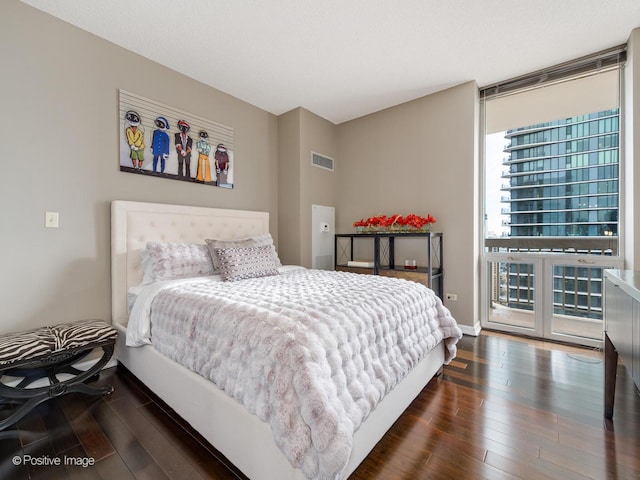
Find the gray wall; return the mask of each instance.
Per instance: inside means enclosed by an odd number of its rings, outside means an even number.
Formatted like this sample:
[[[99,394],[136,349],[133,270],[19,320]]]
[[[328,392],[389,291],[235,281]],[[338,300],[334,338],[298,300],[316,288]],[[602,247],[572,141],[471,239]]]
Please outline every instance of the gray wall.
[[[340,161],[338,157],[337,129],[334,124],[304,109],[301,109],[300,151],[301,213],[301,254],[302,264],[308,267],[312,267],[312,204],[337,207],[338,195],[338,179],[340,175]],[[335,168],[334,172],[316,167],[311,164],[311,151],[333,158]]]
[[[475,328],[479,322],[478,311],[478,162],[478,88],[474,81],[462,85],[338,125],[338,153],[340,164],[338,187],[337,231],[353,232],[352,222],[378,214],[431,214],[438,220],[433,229],[444,233],[444,291],[458,294],[458,301],[446,303],[460,324]],[[419,254],[411,254],[410,258],[416,258]]]
[[[279,254],[283,263],[295,264],[312,267],[311,215],[313,204],[336,207],[338,182],[337,135],[337,127],[332,123],[302,108],[297,108],[278,117],[279,147],[279,229]],[[311,165],[311,151],[334,158],[336,169],[334,173]]]
[[[300,109],[295,109],[278,117],[278,141],[279,145],[278,168],[278,176],[279,188],[278,193],[279,235],[280,240],[278,253],[281,260],[284,264],[300,264],[301,256],[300,189],[301,191],[300,176]]]
[[[116,46],[15,0],[0,1],[0,62],[2,69],[0,132],[4,169],[0,176],[0,264],[2,271],[0,282],[0,333],[59,322],[92,318],[110,319],[110,202],[116,199],[270,211],[272,233],[277,241],[277,117]],[[123,89],[234,128],[235,132],[236,185],[233,190],[155,178],[147,178],[119,171],[118,148],[118,89]],[[44,211],[60,212],[60,229],[44,229]]]

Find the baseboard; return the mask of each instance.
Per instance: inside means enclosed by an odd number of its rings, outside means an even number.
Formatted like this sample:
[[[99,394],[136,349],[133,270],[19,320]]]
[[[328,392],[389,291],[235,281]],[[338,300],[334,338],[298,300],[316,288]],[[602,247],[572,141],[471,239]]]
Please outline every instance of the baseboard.
[[[461,330],[463,334],[473,336],[479,336],[481,331],[481,326],[480,324],[476,324],[473,326],[464,325],[458,324],[458,325]]]

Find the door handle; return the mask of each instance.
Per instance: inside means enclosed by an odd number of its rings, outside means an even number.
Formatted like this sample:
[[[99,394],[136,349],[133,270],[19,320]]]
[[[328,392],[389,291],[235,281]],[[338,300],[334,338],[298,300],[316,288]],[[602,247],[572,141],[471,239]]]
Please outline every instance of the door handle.
[[[595,261],[591,261],[584,259],[578,259],[578,263],[586,264],[590,265],[595,264]]]

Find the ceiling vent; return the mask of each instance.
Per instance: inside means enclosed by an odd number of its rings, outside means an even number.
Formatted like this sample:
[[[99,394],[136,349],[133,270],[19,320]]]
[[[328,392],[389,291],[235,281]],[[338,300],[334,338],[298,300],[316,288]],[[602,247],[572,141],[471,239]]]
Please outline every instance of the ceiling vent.
[[[327,170],[334,172],[334,159],[324,155],[319,154],[315,152],[311,152],[311,159],[312,165]]]

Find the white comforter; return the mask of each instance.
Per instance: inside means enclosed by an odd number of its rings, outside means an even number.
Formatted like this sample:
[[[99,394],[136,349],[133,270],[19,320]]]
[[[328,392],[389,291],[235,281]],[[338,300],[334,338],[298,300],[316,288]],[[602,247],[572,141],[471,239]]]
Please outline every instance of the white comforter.
[[[438,297],[423,285],[393,278],[338,272],[297,269],[276,276],[225,283],[210,277],[151,285],[152,294],[140,293],[133,310],[128,329],[133,336],[150,334],[154,347],[168,357],[210,379],[220,388],[245,405],[249,411],[270,424],[276,442],[294,466],[301,469],[308,478],[330,479],[339,477],[350,456],[353,433],[381,399],[441,340],[445,341],[447,363],[453,358],[461,331]],[[145,344],[145,338],[131,338],[131,344]]]

